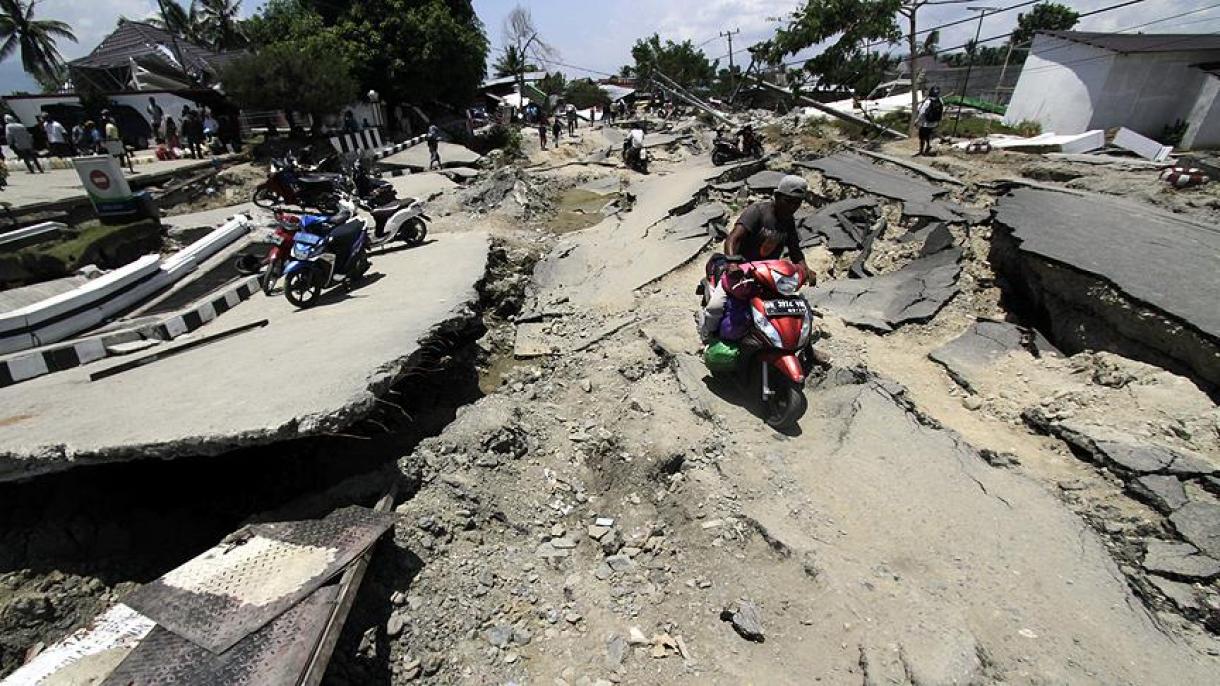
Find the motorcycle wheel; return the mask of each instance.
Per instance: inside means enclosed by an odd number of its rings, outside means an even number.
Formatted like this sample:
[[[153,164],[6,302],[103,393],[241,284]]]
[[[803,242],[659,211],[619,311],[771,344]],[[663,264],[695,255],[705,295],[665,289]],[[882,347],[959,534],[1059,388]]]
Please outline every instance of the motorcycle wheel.
[[[712,153],[712,157],[711,159],[714,166],[721,166],[728,161],[726,155],[722,152],[717,150]]]
[[[295,306],[303,309],[315,305],[322,291],[321,286],[315,283],[310,270],[296,271],[289,276],[284,285],[284,293],[287,300]]]
[[[789,431],[796,428],[798,422],[807,409],[807,401],[804,394],[803,389],[786,377],[779,374],[772,374],[773,395],[764,403],[764,422],[769,426],[780,431]]]
[[[277,260],[267,265],[260,279],[260,284],[265,295],[270,296],[282,272],[283,263]]]
[[[400,230],[400,236],[405,243],[410,246],[417,246],[423,243],[427,234],[427,225],[421,218],[415,217],[408,221],[404,225]]]
[[[259,187],[254,193],[252,200],[255,205],[262,208],[271,208],[285,204],[284,199],[277,193],[271,189],[266,187]]]

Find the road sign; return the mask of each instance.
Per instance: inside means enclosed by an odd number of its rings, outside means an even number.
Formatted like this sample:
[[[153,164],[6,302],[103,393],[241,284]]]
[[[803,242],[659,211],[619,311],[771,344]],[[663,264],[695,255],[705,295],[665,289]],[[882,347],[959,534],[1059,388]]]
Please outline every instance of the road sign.
[[[84,187],[99,217],[134,214],[137,210],[137,203],[129,186],[115,157],[108,155],[97,155],[76,158],[72,160]]]

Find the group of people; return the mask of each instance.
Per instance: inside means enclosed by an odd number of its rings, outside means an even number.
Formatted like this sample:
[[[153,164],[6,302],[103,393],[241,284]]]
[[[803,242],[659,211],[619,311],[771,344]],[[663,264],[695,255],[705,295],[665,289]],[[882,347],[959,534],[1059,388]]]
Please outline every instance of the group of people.
[[[122,141],[117,123],[109,110],[103,110],[100,125],[91,120],[78,123],[69,131],[51,115],[38,115],[33,133],[12,114],[5,115],[5,140],[15,156],[23,161],[29,173],[46,173],[37,151],[40,147],[45,147],[53,157],[69,157],[88,154],[105,154],[117,143],[121,149]]]
[[[205,155],[222,154],[230,149],[235,151],[240,148],[240,128],[233,115],[222,115],[219,119],[207,108],[193,109],[188,105],[183,105],[179,122],[167,115],[154,97],[149,97],[149,104],[146,109],[152,128],[153,137],[157,144],[159,156],[176,157],[178,148],[184,150],[187,156],[194,159],[202,159]]]
[[[537,116],[537,122],[542,150],[546,150],[548,124],[553,136],[553,142],[557,146],[566,122],[567,133],[569,137],[575,137],[578,121],[580,116],[574,104],[568,103],[561,112],[557,110],[550,118],[544,111]]]

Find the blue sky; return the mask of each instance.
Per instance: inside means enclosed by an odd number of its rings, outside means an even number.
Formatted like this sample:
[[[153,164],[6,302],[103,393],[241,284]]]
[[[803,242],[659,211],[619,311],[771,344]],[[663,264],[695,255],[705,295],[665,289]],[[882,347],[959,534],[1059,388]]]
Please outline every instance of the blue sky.
[[[484,23],[494,50],[503,47],[503,19],[517,3],[529,8],[542,35],[558,50],[560,62],[596,72],[615,72],[630,59],[630,48],[635,39],[656,32],[664,38],[695,41],[714,59],[727,53],[726,43],[716,34],[723,30],[740,28],[741,34],[733,38],[736,49],[771,35],[781,18],[799,4],[799,0],[474,0],[474,7]],[[61,51],[68,60],[88,53],[114,26],[119,16],[138,18],[149,16],[156,8],[156,0],[41,0],[37,7],[37,17],[62,19],[73,26],[80,43],[61,43]],[[1216,4],[1218,0],[1147,0],[1136,5],[1084,19],[1078,29],[1111,32],[1176,14]],[[1220,31],[1220,7],[1148,26],[1143,31],[1207,33]],[[0,94],[20,90],[36,91],[36,86],[21,70],[19,58],[14,56],[0,64]],[[964,4],[925,7],[920,13],[920,23],[925,26],[969,16]],[[1016,10],[986,18],[982,28],[984,37],[1009,31],[1015,24]],[[974,36],[974,22],[943,30],[941,46],[957,45]],[[1082,12],[1114,4],[1120,0],[1069,0],[1065,3]],[[250,15],[262,1],[244,0],[241,13]],[[557,67],[572,76],[595,74],[570,67]],[[1020,0],[997,0],[987,3],[996,8],[1016,3]]]

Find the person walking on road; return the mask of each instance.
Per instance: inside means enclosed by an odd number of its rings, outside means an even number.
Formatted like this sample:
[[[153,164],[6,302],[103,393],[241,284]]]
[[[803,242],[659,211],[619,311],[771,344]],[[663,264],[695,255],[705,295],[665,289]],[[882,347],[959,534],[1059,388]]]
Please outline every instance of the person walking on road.
[[[162,125],[164,118],[164,112],[161,106],[156,103],[156,98],[149,96],[149,104],[146,108],[151,124],[154,138],[161,138],[164,134],[162,129]]]
[[[49,116],[45,119],[44,128],[47,135],[49,152],[53,156],[61,158],[71,157],[72,152],[67,131],[62,124]]]
[[[125,163],[129,170],[134,173],[134,168],[132,158],[127,152],[125,145],[122,140],[121,133],[114,116],[108,111],[103,111],[105,139],[105,146],[107,153],[118,158],[121,165]]]
[[[35,152],[33,138],[27,129],[11,114],[5,116],[5,139],[15,155],[24,162],[30,174],[39,173],[45,173]]]
[[[561,134],[563,129],[559,112],[554,114],[552,126],[553,140],[556,148],[558,147]]]
[[[192,159],[201,159],[203,155],[202,148],[203,127],[195,111],[187,109],[183,117],[180,131],[183,141],[185,149],[189,151],[189,154]]]
[[[430,124],[427,135],[427,142],[430,154],[429,170],[442,168],[442,163],[439,152],[440,132],[439,128],[434,124]]]
[[[547,148],[547,133],[548,123],[545,115],[540,114],[537,119],[537,123],[541,145],[541,150],[545,151]]]
[[[932,154],[932,140],[939,125],[944,111],[943,103],[940,98],[940,90],[938,86],[931,86],[928,96],[920,105],[917,114],[917,121],[919,140],[919,151],[915,154],[919,156]]]
[[[568,127],[568,135],[574,137],[576,132],[577,120],[578,115],[575,105],[571,103],[569,103],[566,108]]]

